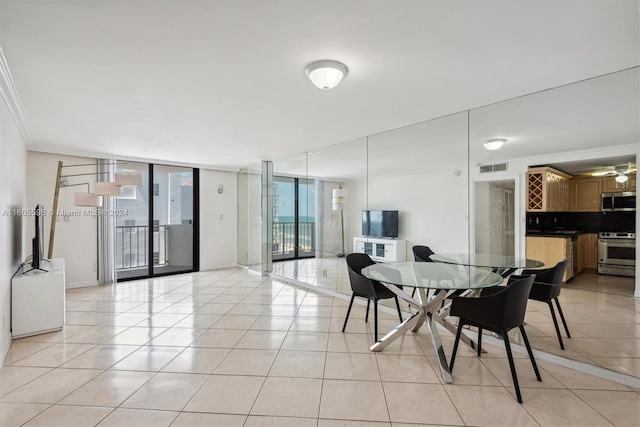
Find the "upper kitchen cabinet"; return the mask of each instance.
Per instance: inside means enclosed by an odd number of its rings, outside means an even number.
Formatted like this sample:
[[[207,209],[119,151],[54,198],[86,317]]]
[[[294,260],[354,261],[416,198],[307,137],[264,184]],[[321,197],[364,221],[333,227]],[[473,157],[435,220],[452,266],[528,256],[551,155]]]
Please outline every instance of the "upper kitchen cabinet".
[[[577,212],[601,212],[602,184],[602,178],[589,178],[577,178],[573,180],[572,189],[573,196],[572,199],[572,211]]]
[[[602,192],[608,193],[613,192],[632,191],[636,191],[636,174],[627,174],[628,179],[626,188],[621,184],[615,181],[615,176],[607,176],[602,178]]]
[[[570,205],[570,184],[571,176],[557,170],[546,167],[537,167],[533,168],[529,168],[527,175],[527,212],[550,212],[569,211]]]

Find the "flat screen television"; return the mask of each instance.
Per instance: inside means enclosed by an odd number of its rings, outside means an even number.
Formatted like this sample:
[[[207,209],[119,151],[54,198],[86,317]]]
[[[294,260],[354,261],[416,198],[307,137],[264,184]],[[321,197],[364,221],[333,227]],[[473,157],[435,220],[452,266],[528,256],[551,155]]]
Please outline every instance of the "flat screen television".
[[[394,238],[398,238],[398,211],[376,210],[367,210],[362,212],[362,235],[369,237]]]
[[[42,251],[41,247],[42,243],[41,224],[43,222],[44,214],[44,209],[39,203],[35,209],[34,213],[35,221],[35,234],[32,240],[32,253],[31,270],[40,270],[47,271],[41,268],[42,256]]]

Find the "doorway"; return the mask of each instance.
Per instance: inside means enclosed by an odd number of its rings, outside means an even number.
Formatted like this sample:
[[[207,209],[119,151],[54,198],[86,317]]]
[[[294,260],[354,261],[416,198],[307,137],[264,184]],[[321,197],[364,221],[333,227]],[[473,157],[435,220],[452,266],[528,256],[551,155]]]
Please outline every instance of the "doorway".
[[[122,193],[116,198],[116,207],[118,212],[123,212],[116,218],[116,276],[119,281],[197,271],[199,258],[198,249],[198,169],[160,165],[126,162],[116,167],[117,172],[141,172],[143,177],[143,185],[139,187],[123,187]]]
[[[279,176],[274,176],[273,231],[273,246],[272,250],[273,260],[289,260],[314,257],[316,220],[315,195],[316,191],[315,180],[311,179]]]
[[[475,182],[475,252],[479,253],[509,256],[514,256],[515,252],[515,180],[509,180],[499,181]]]

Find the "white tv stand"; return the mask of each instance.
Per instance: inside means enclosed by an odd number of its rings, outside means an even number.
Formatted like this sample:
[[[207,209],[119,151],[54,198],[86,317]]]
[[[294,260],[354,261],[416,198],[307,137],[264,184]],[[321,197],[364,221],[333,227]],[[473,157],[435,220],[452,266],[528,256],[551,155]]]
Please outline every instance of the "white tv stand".
[[[358,253],[367,253],[374,261],[385,262],[406,261],[406,240],[401,240],[361,237],[353,237],[353,252]]]
[[[12,279],[12,335],[14,339],[63,329],[65,318],[65,282],[64,259],[53,259],[48,262],[44,261],[41,266],[48,271],[33,270],[26,273],[21,272]]]

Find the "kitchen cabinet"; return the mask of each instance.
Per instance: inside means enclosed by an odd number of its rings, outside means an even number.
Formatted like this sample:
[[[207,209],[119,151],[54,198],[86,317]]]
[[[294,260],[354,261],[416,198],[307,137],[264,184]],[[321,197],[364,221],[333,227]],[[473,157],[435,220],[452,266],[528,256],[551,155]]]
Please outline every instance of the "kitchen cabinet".
[[[566,258],[569,262],[563,280],[566,281],[573,277],[572,270],[573,270],[572,243],[570,237],[546,237],[526,236],[525,240],[526,248],[526,258],[541,261],[545,264],[543,268],[550,268],[554,266],[559,262]]]
[[[582,234],[577,236],[577,253],[572,254],[574,258],[573,261],[574,265],[577,267],[575,273],[577,275],[581,273],[585,269],[586,253],[586,234]]]
[[[597,269],[598,258],[597,257],[597,253],[598,235],[595,233],[589,233],[585,235],[585,256],[584,267],[588,269]]]
[[[615,181],[615,176],[608,176],[602,178],[602,192],[607,193],[613,192],[632,191],[636,191],[636,174],[628,174],[627,177],[628,177],[627,188],[628,189],[624,190],[621,184]]]
[[[601,212],[602,182],[602,178],[577,178],[572,181],[573,197],[572,211],[577,212]]]
[[[527,175],[527,212],[550,212],[569,211],[570,203],[570,181],[572,177],[561,172],[548,167],[541,167],[537,168],[529,168]]]

